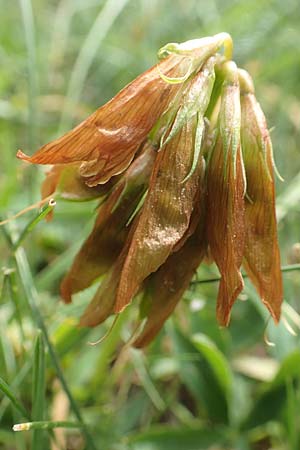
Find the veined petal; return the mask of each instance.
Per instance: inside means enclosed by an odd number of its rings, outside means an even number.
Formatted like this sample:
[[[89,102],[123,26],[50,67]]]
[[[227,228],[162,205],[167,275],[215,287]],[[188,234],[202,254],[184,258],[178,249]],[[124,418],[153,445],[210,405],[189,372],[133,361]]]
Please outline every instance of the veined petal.
[[[230,78],[225,81],[222,90],[222,96],[219,119],[219,134],[209,160],[207,174],[207,235],[211,253],[220,271],[221,275],[217,304],[217,318],[221,325],[228,325],[231,309],[238,295],[243,288],[243,281],[240,271],[244,248],[244,174],[240,143],[240,111],[239,88],[236,65],[228,68]]]
[[[115,306],[120,279],[130,244],[138,221],[137,220],[128,227],[128,237],[120,253],[109,269],[105,274],[103,279],[92,300],[84,312],[80,319],[80,325],[92,327],[100,324],[106,320],[111,315],[115,314]]]
[[[163,80],[160,74],[170,77],[182,77],[190,70],[192,56],[171,55],[141,75],[126,87],[111,100],[100,108],[77,127],[60,138],[45,145],[30,158],[20,151],[17,156],[22,159],[36,164],[58,164],[74,162],[82,162],[81,174],[87,178],[87,183],[92,186],[101,183],[105,183],[111,176],[121,173],[131,162],[137,149],[150,131],[157,120],[165,110],[176,93],[183,88],[182,84],[171,84]],[[215,48],[211,47],[200,56],[192,58],[192,70],[196,71]]]
[[[146,322],[142,331],[133,343],[134,347],[141,348],[149,344],[161,329],[165,322],[172,313],[188,287],[193,276],[197,268],[201,262],[206,252],[206,243],[204,229],[205,202],[203,185],[201,186],[197,196],[197,206],[193,213],[189,229],[187,235],[183,237],[179,243],[183,241],[182,245],[177,247],[180,249],[171,254],[163,265],[154,273],[149,276],[145,281],[144,287],[146,298]],[[204,177],[202,176],[202,182]]]
[[[247,182],[247,191],[245,215],[246,231],[245,235],[244,266],[251,280],[256,287],[263,302],[269,310],[275,322],[279,321],[283,296],[280,262],[280,255],[278,245],[275,206],[274,178],[272,145],[265,118],[260,106],[255,97],[253,92],[242,91],[241,101],[242,121],[241,135],[243,155]]]
[[[107,194],[112,188],[114,183],[118,181],[117,177],[111,180],[113,183],[107,183],[104,185],[93,187],[89,187],[85,184],[83,179],[78,172],[78,164],[61,164],[53,166],[47,173],[46,177],[42,185],[41,190],[42,198],[45,198],[52,194],[58,194],[60,198],[73,201],[85,201],[100,197]]]
[[[109,182],[104,185],[92,187],[93,188],[88,187],[78,173],[78,164],[54,165],[46,174],[45,180],[43,182],[41,188],[41,193],[42,199],[46,198],[52,195],[56,197],[57,195],[62,199],[74,201],[86,201],[105,196],[111,190],[113,185],[117,181],[112,178]],[[47,222],[53,218],[53,210],[46,217]]]
[[[195,77],[190,82],[187,86],[186,91],[183,96],[182,103],[178,109],[174,123],[164,143],[165,144],[171,140],[181,128],[186,121],[191,120],[193,116],[198,115],[202,121],[208,106],[213,88],[215,77],[214,67],[216,63],[216,57],[214,56],[209,58]]]
[[[174,257],[170,256],[163,267],[166,268],[151,275],[151,286],[154,279],[155,281],[155,287],[158,288],[160,284],[160,280],[166,280],[167,286],[161,285],[161,292],[166,301],[165,306],[155,327],[155,335],[159,330],[167,317],[172,311],[188,286],[190,280],[201,259],[202,251],[205,248],[203,228],[204,221],[203,216],[205,210],[203,194],[204,168],[204,163],[199,172],[199,188],[196,195],[195,202],[195,206],[188,229],[178,244],[179,251],[173,254],[178,256]],[[106,320],[110,315],[114,314],[118,288],[123,269],[127,256],[129,248],[132,242],[136,227],[139,222],[138,218],[130,227],[129,235],[123,248],[117,259],[111,268],[105,275],[93,299],[86,309],[80,321],[80,325],[85,326],[95,326]],[[153,296],[154,303],[148,316],[149,320],[144,329],[143,335],[148,342],[149,334],[154,333],[153,326],[154,316],[158,306],[156,300]],[[179,290],[172,290],[171,284],[175,287],[177,282],[179,286]],[[180,272],[181,276],[181,281],[177,281],[177,277]],[[185,244],[188,240],[189,245]]]
[[[126,255],[125,251],[121,253],[104,277],[92,300],[84,312],[80,319],[80,326],[90,327],[97,326],[106,320],[110,315],[114,314],[114,308],[119,280]]]
[[[70,302],[72,294],[86,288],[98,277],[107,271],[113,263],[119,254],[123,246],[129,230],[126,224],[146,190],[156,154],[150,143],[146,143],[142,154],[138,157],[119,181],[106,201],[101,207],[93,230],[88,238],[83,245],[76,257],[70,270],[63,280],[61,286],[61,292],[62,296],[66,302]]]
[[[185,123],[178,134],[158,153],[150,181],[150,187],[135,230],[121,276],[115,309],[116,313],[122,311],[135,295],[144,279],[151,273],[155,271],[164,263],[176,244],[182,237],[188,228],[199,184],[199,174],[202,169],[202,162],[201,158],[194,173],[186,182],[182,183],[191,166],[193,155],[194,138],[196,122],[192,121]]]

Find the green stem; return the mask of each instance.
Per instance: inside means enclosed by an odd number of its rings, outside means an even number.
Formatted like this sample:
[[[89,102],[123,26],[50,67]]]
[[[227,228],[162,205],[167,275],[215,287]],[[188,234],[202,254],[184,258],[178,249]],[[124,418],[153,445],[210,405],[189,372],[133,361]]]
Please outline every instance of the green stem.
[[[16,318],[20,328],[22,339],[22,345],[23,347],[23,342],[25,342],[25,336],[22,318],[20,300],[20,296],[18,290],[17,276],[16,275],[15,269],[12,269],[7,271],[7,275],[8,285],[10,296],[15,306]]]
[[[300,264],[293,264],[289,265],[286,265],[281,267],[281,272],[286,273],[284,272],[289,272],[296,271],[300,270]],[[219,276],[217,277],[208,279],[200,280],[196,280],[191,282],[192,285],[196,284],[200,284],[211,283],[217,282],[221,280],[221,276]],[[248,278],[248,276],[246,273],[242,273],[243,278]]]
[[[22,16],[25,40],[27,52],[27,67],[29,80],[28,85],[29,122],[29,145],[31,149],[36,145],[37,135],[37,125],[36,103],[38,88],[37,68],[35,44],[35,33],[33,13],[31,0],[19,0]]]
[[[46,344],[48,348],[49,354],[56,371],[57,375],[68,398],[72,409],[77,419],[80,423],[84,433],[87,443],[89,449],[98,450],[89,431],[83,419],[80,411],[69,388],[63,373],[58,357],[49,337],[46,325],[37,305],[38,294],[35,288],[26,255],[23,248],[19,247],[15,253],[15,258],[16,264],[24,290],[25,296],[33,316],[36,321],[37,325],[41,330],[44,336]]]
[[[8,384],[0,377],[0,391],[2,391],[5,396],[9,398],[16,410],[18,410],[21,415],[22,416],[28,419],[30,418],[29,414],[20,402],[16,397]]]
[[[10,390],[14,390],[20,386],[20,385],[24,380],[28,374],[31,368],[31,361],[27,361],[21,368],[17,375],[16,376],[10,384]],[[0,422],[1,422],[6,410],[9,405],[10,397],[7,396],[6,395],[0,403]],[[27,415],[26,417],[29,421],[32,418]]]
[[[35,422],[31,422],[16,424],[13,427],[13,431],[25,431],[41,429],[45,430],[49,430],[57,428],[82,428],[82,423],[80,422],[57,421],[56,421],[33,421]]]
[[[37,107],[38,85],[38,71],[36,57],[35,30],[33,12],[31,0],[19,0],[20,8],[21,10],[27,56],[28,90],[27,88],[28,108],[28,124],[27,128],[28,132],[28,145],[31,151],[37,147],[38,138],[37,137],[38,122]],[[28,195],[29,203],[32,203],[34,196],[34,175],[36,171],[36,168],[31,168],[26,175],[28,177],[26,181],[28,184]]]
[[[233,54],[233,42],[232,38],[229,33],[225,32],[222,32],[213,37],[217,38],[220,42],[220,46],[223,45],[224,49],[224,56],[229,62],[232,58]]]
[[[13,245],[13,250],[16,251],[23,241],[29,232],[32,231],[35,226],[45,217],[52,211],[55,205],[55,201],[54,200],[50,200],[48,204],[42,208],[39,214],[35,217],[27,224],[17,240]]]
[[[121,0],[117,2],[114,0],[107,0],[95,20],[82,46],[75,63],[71,75],[66,97],[66,101],[62,113],[59,130],[61,132],[66,128],[70,127],[70,119],[68,119],[72,106],[79,100],[87,75],[100,46],[103,40],[106,36],[117,18],[125,7],[129,0]]]

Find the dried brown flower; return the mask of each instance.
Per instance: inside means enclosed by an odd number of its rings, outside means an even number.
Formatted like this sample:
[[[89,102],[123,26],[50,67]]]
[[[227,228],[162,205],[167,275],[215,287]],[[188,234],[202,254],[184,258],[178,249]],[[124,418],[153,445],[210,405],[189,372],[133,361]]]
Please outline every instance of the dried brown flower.
[[[228,325],[232,307],[244,285],[240,269],[243,265],[275,321],[279,321],[282,298],[282,286],[275,214],[274,169],[272,146],[264,115],[255,97],[252,80],[246,72],[239,69],[231,59],[231,37],[224,32],[213,37],[176,44],[168,44],[159,51],[161,62],[138,77],[111,100],[74,129],[62,137],[44,146],[31,157],[19,151],[18,157],[32,163],[53,165],[42,187],[43,198],[53,194],[59,198],[77,200],[100,198],[101,202],[93,230],[82,246],[61,285],[61,293],[64,300],[70,303],[73,294],[88,287],[101,276],[101,283],[80,321],[81,325],[94,326],[104,321],[109,315],[118,314],[130,303],[136,294],[141,293],[140,316],[145,319],[144,328],[134,342],[135,347],[142,347],[150,342],[159,331],[182,297],[201,261],[209,253],[219,269],[221,277],[217,302],[217,318],[221,325]],[[223,56],[219,51],[223,45],[225,49]]]

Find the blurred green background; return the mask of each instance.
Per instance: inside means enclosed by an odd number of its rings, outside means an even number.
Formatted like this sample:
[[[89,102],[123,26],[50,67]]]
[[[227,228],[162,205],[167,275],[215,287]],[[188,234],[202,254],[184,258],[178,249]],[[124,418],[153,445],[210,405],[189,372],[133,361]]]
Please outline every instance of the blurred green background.
[[[14,253],[11,244],[35,216],[37,211],[30,212],[5,227],[0,235],[1,266],[0,335],[0,389],[0,434],[0,449],[27,449],[182,450],[300,450],[300,315],[300,271],[284,272],[285,301],[281,325],[274,327],[248,281],[240,301],[234,307],[229,329],[219,329],[215,319],[216,283],[200,283],[218,274],[214,267],[202,267],[177,310],[153,344],[144,352],[121,347],[130,337],[137,311],[132,305],[104,341],[96,346],[87,345],[105,334],[111,322],[90,331],[76,328],[76,320],[91,297],[92,289],[77,296],[73,306],[64,306],[59,300],[59,281],[69,265],[76,250],[92,226],[95,203],[78,204],[61,202],[56,207],[54,219],[51,223],[39,222]],[[16,1],[0,0],[0,145],[1,150],[0,179],[0,215],[5,218],[39,199],[39,188],[43,175],[43,168],[30,167],[14,158],[18,147],[29,153],[82,120],[141,72],[155,63],[157,50],[167,42],[178,42],[226,31],[232,35],[234,42],[234,58],[238,65],[248,70],[255,80],[257,96],[267,116],[272,135],[277,166],[285,182],[277,182],[279,233],[283,265],[300,263],[300,156],[300,7],[299,0],[210,0],[24,0]],[[48,429],[13,433],[13,423],[46,420]],[[55,421],[66,421],[75,428],[49,430]]]

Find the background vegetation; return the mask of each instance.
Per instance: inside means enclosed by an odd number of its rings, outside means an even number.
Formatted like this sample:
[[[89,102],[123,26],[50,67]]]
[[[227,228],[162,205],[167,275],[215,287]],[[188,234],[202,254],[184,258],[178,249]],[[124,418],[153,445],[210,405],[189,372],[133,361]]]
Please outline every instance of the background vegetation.
[[[24,229],[37,214],[33,211],[6,226],[0,235],[1,273],[0,328],[0,419],[0,448],[24,450],[64,449],[145,450],[226,450],[296,450],[300,448],[300,338],[293,332],[300,328],[300,273],[295,270],[284,273],[285,301],[282,323],[277,327],[273,326],[248,282],[240,301],[234,308],[229,329],[219,329],[215,319],[216,283],[202,281],[217,276],[215,267],[202,267],[173,318],[169,320],[160,336],[144,353],[122,347],[129,337],[136,311],[133,305],[105,340],[96,347],[87,344],[105,334],[111,322],[92,330],[78,329],[75,322],[91,296],[91,291],[78,295],[72,306],[64,306],[59,300],[59,282],[78,247],[91,228],[95,206],[94,202],[85,204],[61,203],[57,205],[52,223],[40,222],[15,245]],[[298,0],[210,0],[24,0],[14,1],[0,0],[0,144],[1,148],[0,215],[5,218],[39,199],[39,187],[44,170],[24,165],[14,157],[18,148],[31,152],[80,121],[141,72],[156,62],[156,50],[167,42],[178,42],[223,31],[231,32],[235,45],[234,57],[238,65],[249,70],[255,80],[258,97],[266,113],[274,142],[277,165],[286,182],[277,185],[279,230],[283,265],[300,263],[299,227],[300,213],[300,134],[300,50],[300,9]],[[32,430],[16,433],[11,430],[14,423],[37,421]],[[65,429],[55,429],[55,421],[67,421]]]

